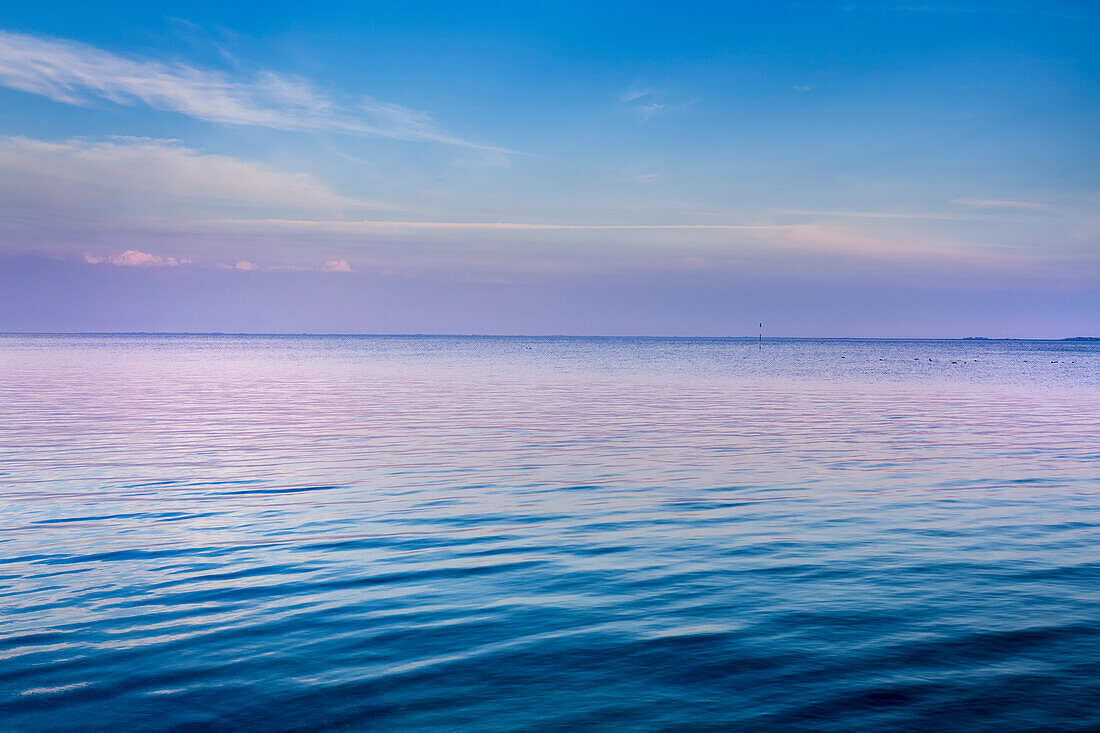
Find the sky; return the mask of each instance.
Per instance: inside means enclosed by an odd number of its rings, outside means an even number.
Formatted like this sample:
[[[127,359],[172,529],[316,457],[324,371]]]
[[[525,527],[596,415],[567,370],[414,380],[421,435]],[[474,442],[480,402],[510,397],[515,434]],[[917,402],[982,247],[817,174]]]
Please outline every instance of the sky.
[[[1056,338],[1100,334],[1100,7],[1093,2],[1001,0],[997,2],[553,3],[267,3],[264,8],[223,2],[49,3],[9,0],[0,7],[0,331],[134,331],[644,335],[738,335],[813,336]]]

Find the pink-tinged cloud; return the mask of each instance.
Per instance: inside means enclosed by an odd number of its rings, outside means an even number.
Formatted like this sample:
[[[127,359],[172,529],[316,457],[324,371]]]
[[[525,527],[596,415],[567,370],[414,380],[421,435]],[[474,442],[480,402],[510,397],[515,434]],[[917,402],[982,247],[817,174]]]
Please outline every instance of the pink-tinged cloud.
[[[346,260],[332,260],[325,262],[322,269],[327,272],[351,272],[351,268],[349,264]]]
[[[84,256],[85,263],[94,264],[109,264],[124,267],[173,267],[183,264],[188,264],[192,261],[188,259],[178,259],[174,257],[164,257],[132,249],[108,256],[97,256],[87,252]]]
[[[249,261],[245,260],[241,260],[236,263],[234,267],[238,270],[249,271],[256,270],[257,266],[253,263]]]
[[[158,266],[174,266],[178,264],[175,258],[170,257],[166,258],[156,255],[135,250],[127,250],[108,259],[110,263],[119,266],[149,267]]]

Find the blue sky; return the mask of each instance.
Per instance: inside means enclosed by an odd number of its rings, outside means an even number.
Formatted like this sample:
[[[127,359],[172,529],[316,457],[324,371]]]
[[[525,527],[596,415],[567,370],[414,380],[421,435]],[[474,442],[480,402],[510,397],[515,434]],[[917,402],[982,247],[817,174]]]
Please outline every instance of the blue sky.
[[[628,4],[274,3],[263,10],[219,3],[55,4],[8,2],[0,14],[0,330],[200,330],[705,334],[749,333],[760,319],[777,335],[1061,336],[1100,332],[1100,10],[1089,2]]]

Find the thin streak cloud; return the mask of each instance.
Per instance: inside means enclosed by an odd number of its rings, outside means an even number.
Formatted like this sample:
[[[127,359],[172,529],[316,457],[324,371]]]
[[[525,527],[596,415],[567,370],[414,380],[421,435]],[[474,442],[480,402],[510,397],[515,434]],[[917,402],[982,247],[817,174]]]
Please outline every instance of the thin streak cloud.
[[[329,131],[402,140],[437,143],[501,154],[515,153],[506,148],[470,141],[434,126],[429,114],[369,98],[354,106],[341,105],[303,79],[264,71],[249,78],[185,64],[122,56],[80,42],[0,31],[0,85],[45,97],[61,103],[85,106],[97,97],[121,105],[143,104],[156,109],[174,112],[210,122],[288,130]]]
[[[800,225],[742,224],[561,224],[502,222],[453,222],[342,220],[234,219],[203,223],[232,225],[238,224],[279,226],[339,230],[355,230],[364,231],[394,229],[460,229],[483,230],[731,230],[768,231],[798,229]]]
[[[989,199],[959,198],[952,200],[952,203],[977,208],[1003,208],[1029,210],[1039,210],[1047,208],[1039,203],[1024,201],[997,199]]]
[[[1019,223],[1035,221],[1035,218],[1019,217],[1010,217],[976,214],[950,214],[928,213],[890,212],[803,210],[802,210],[773,209],[771,213],[781,215],[815,217],[898,220],[958,221],[1015,222]]]

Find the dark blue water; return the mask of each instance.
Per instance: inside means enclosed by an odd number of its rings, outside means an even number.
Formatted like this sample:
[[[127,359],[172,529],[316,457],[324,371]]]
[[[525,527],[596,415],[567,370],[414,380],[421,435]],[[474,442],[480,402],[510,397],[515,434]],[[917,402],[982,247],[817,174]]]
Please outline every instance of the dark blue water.
[[[0,346],[0,730],[809,730],[1100,730],[1100,344],[1080,342],[937,342],[709,340],[282,337],[10,337]]]

